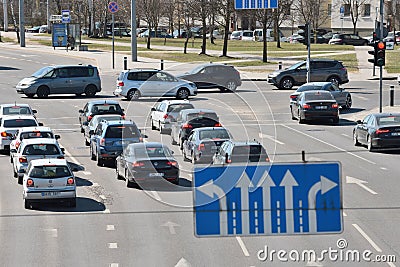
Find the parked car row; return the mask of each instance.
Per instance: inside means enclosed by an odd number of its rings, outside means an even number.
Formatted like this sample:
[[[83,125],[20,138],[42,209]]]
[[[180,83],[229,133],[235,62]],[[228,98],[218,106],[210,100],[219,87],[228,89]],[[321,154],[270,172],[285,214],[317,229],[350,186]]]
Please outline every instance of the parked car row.
[[[53,201],[68,203],[70,207],[76,207],[76,183],[73,171],[77,168],[71,168],[64,156],[64,150],[57,141],[61,136],[54,134],[50,127],[44,127],[42,123],[39,123],[34,115],[36,111],[26,104],[0,104],[0,130],[1,134],[0,145],[2,152],[8,151],[10,155],[10,161],[12,165],[13,176],[17,178],[18,184],[22,184],[22,192],[25,208],[30,209],[34,204]]]

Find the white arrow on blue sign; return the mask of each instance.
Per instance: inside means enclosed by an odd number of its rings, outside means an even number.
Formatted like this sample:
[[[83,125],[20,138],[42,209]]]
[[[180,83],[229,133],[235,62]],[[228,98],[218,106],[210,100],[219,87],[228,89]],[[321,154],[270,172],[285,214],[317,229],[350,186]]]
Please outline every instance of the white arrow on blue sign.
[[[194,169],[194,188],[195,234],[200,237],[207,236],[258,235],[318,234],[337,233],[343,232],[342,207],[341,172],[340,162],[319,162],[317,163],[304,163],[252,165],[239,166],[235,165],[203,167],[199,166]]]
[[[259,9],[274,8],[278,8],[278,0],[235,0],[235,9]]]

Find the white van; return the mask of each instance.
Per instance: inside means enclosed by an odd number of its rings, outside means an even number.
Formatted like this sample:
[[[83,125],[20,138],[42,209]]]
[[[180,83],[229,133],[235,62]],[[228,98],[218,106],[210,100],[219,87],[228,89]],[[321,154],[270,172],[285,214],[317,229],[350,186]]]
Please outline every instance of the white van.
[[[255,29],[253,35],[253,40],[256,41],[263,41],[263,30],[261,29]],[[273,29],[266,29],[266,40],[267,42],[276,41],[275,38]],[[281,42],[286,41],[283,39],[286,39],[283,35],[281,31],[279,30],[281,41]]]

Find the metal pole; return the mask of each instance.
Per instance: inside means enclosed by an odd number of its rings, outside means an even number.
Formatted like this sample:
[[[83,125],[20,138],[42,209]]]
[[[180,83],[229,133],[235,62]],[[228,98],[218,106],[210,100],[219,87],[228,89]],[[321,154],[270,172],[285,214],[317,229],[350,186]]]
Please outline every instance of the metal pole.
[[[380,0],[380,33],[379,40],[382,41],[383,41],[383,26],[384,4],[384,0]],[[382,84],[383,66],[380,66],[380,71],[379,86],[380,98],[379,96],[380,101],[379,106],[379,113],[382,113],[382,95],[383,93]]]
[[[310,63],[310,45],[311,47],[310,40],[310,33],[311,35],[310,26],[311,26],[309,22],[307,22],[308,26],[307,28],[308,32],[307,37],[308,35],[308,41],[307,39],[308,45],[307,50],[308,48],[307,60],[307,64],[306,62],[307,68],[307,83],[310,82],[310,75],[311,77],[310,72],[311,72]]]
[[[112,67],[114,70],[115,66],[115,58],[114,43],[114,13],[112,13]]]
[[[46,10],[47,14],[47,33],[49,33],[50,27],[50,15],[49,4],[49,0],[47,0],[47,6]]]
[[[392,86],[394,85],[390,86],[390,106],[394,106],[394,86]]]
[[[131,55],[132,61],[138,62],[137,61],[137,45],[136,26],[136,0],[131,0]]]
[[[4,31],[7,32],[8,32],[8,17],[7,2],[8,2],[7,0],[3,0],[3,9],[4,25]]]
[[[162,58],[160,64],[160,69],[163,70],[164,68],[164,61]]]
[[[127,70],[127,57],[124,57],[124,70]]]
[[[25,21],[24,12],[24,2],[23,0],[19,0],[19,19],[20,37],[20,47],[25,47],[25,29],[24,25]]]

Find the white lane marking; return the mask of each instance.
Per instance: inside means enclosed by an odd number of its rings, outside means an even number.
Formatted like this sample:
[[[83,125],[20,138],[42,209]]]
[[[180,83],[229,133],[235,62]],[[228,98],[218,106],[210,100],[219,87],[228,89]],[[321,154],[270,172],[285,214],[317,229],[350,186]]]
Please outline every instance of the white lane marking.
[[[81,172],[85,175],[90,175],[93,174],[89,171],[83,171]]]
[[[93,182],[92,186],[96,187],[100,185],[98,183],[94,183]]]
[[[306,134],[294,128],[290,127],[286,125],[282,125],[282,126],[291,130],[299,133],[303,135],[318,141],[322,143],[330,146],[336,149],[346,153],[353,156],[370,163],[376,165],[376,163],[367,159],[357,155],[344,149],[338,147],[334,145],[317,138]]]
[[[58,236],[58,230],[54,228],[54,229],[52,228],[50,229],[44,229],[44,231],[49,232],[50,232],[51,236],[55,238],[59,237]]]
[[[64,152],[64,154],[72,160],[75,164],[80,165],[81,165],[77,159],[75,158],[65,149]],[[63,146],[64,148],[66,147],[64,146]]]
[[[117,263],[112,263],[108,266],[111,267],[119,267],[119,264]]]
[[[351,137],[349,135],[343,133],[340,135],[347,137]]]
[[[110,213],[110,210],[108,209],[106,209],[102,212],[105,213]]]
[[[113,249],[119,248],[118,247],[117,243],[108,243],[108,248]]]
[[[343,210],[343,216],[346,217],[347,217],[347,215]]]
[[[106,197],[103,195],[99,195],[99,196],[102,200],[106,200]]]
[[[380,167],[381,170],[388,170],[388,169],[384,167]]]
[[[160,201],[161,199],[160,195],[155,191],[151,190],[148,191],[153,195],[153,196],[156,200]]]
[[[377,252],[382,252],[381,248],[362,230],[357,224],[352,224],[352,226],[356,228],[356,229],[370,244]]]
[[[250,255],[244,243],[241,238],[242,237],[237,236],[236,239],[243,252],[246,257],[249,257]]]
[[[277,143],[277,144],[284,145],[284,143],[276,139],[272,136],[261,133],[259,133],[259,138],[266,138],[273,141]]]
[[[359,179],[350,176],[346,176],[346,183],[351,184],[355,184],[359,186],[370,193],[375,195],[378,194],[378,193],[366,186],[366,185],[364,184],[369,182]]]
[[[175,266],[176,267],[191,267],[191,265],[187,260],[182,257]]]
[[[114,231],[115,230],[115,226],[113,225],[107,225],[106,230],[109,231]]]

